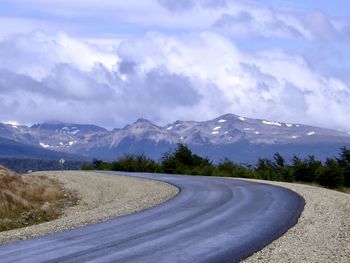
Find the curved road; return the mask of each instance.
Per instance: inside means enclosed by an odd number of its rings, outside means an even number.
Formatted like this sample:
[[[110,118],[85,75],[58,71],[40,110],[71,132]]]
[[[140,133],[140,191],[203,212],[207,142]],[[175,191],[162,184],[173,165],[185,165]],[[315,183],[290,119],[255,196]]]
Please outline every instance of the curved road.
[[[126,175],[160,180],[175,185],[182,191],[168,202],[146,210],[126,216],[117,218],[109,221],[35,239],[0,246],[0,262],[73,262],[140,262],[144,263],[199,262],[236,262],[249,256],[280,236],[297,222],[304,206],[304,199],[290,190],[265,184],[224,178],[168,175],[117,173]]]

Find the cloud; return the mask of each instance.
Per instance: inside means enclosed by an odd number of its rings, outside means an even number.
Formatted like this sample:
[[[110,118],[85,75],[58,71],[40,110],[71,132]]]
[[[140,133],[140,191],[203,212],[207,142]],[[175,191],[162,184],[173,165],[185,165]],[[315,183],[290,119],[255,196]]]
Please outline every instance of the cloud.
[[[126,84],[125,87],[137,86],[139,92],[133,91],[136,94],[140,96],[137,100],[144,100],[146,95],[148,101],[153,101],[160,108],[166,108],[180,106],[191,106],[195,105],[199,102],[201,97],[197,91],[192,87],[192,83],[188,78],[174,73],[170,74],[164,69],[158,70],[156,69],[149,72],[141,79],[143,83],[130,83],[131,85]]]
[[[335,75],[332,71],[322,74],[310,67],[308,62],[302,55],[284,52],[280,50],[269,50],[252,53],[246,53],[224,36],[210,32],[172,36],[156,33],[150,33],[136,39],[130,39],[121,43],[117,49],[91,44],[66,35],[47,35],[41,32],[40,34],[18,35],[0,42],[1,50],[0,91],[0,119],[5,120],[12,119],[22,123],[56,120],[85,123],[95,123],[108,127],[120,127],[139,117],[145,117],[160,124],[164,124],[178,119],[191,120],[203,120],[229,112],[245,116],[317,125],[331,128],[350,129],[346,119],[349,109],[350,89],[347,75]],[[11,63],[4,63],[12,58]],[[80,58],[82,53],[84,64]]]
[[[42,42],[30,34],[11,38],[12,45],[8,45],[9,39],[0,43],[3,48],[3,60],[6,54],[15,53],[19,54],[11,65],[4,65],[0,72],[0,101],[3,102],[0,107],[0,119],[6,120],[10,116],[22,123],[30,123],[48,120],[57,120],[75,122],[89,122],[111,127],[122,125],[142,116],[161,122],[178,117],[178,112],[185,112],[201,104],[202,96],[197,90],[198,86],[194,77],[190,78],[177,73],[169,72],[166,68],[156,67],[145,71],[140,68],[143,66],[131,61],[123,60],[111,52],[110,57],[116,57],[114,66],[110,67],[105,61],[107,54],[103,53],[100,57],[96,57],[96,47],[87,45],[75,39],[69,38],[68,44],[72,42],[79,46],[83,46],[89,57],[93,57],[91,64],[82,66],[77,56],[67,57],[67,53],[71,55],[70,45],[63,47],[59,45],[61,36],[41,36],[46,40]],[[31,69],[33,65],[42,67],[39,76],[36,71]],[[37,60],[37,65],[34,60],[43,57],[45,61]],[[27,48],[33,52],[26,52],[20,53]],[[22,66],[19,70],[16,66],[22,64]],[[40,48],[34,48],[40,43]],[[55,51],[53,55],[49,51]]]
[[[178,1],[170,0],[157,0],[159,4],[160,4],[165,7],[169,10],[174,12],[187,10],[190,9],[194,8],[195,4],[195,2],[190,0],[176,0]]]
[[[345,78],[337,79],[338,85],[327,76],[312,69],[302,55],[285,52],[278,50],[272,50],[247,54],[225,38],[219,35],[206,32],[193,37],[167,37],[160,35],[152,34],[140,40],[126,43],[121,52],[122,56],[133,58],[145,71],[160,64],[171,72],[175,72],[184,76],[196,77],[198,81],[213,84],[221,98],[225,103],[219,104],[221,108],[215,107],[208,115],[212,116],[225,112],[232,112],[253,117],[269,118],[285,121],[299,122],[330,127],[336,127],[344,129],[347,127],[345,117],[349,107],[345,100],[339,101],[339,85],[343,88],[342,98],[350,98],[349,88]],[[214,94],[203,92],[202,86],[197,88],[207,105],[211,102]],[[332,103],[335,106],[329,107]]]
[[[271,7],[269,2],[262,4],[257,1],[247,1],[239,0],[235,1],[219,0],[139,0],[119,1],[105,0],[102,5],[97,1],[88,1],[78,0],[74,1],[60,0],[45,1],[41,0],[5,0],[6,5],[9,5],[2,17],[0,12],[0,28],[3,35],[10,31],[9,25],[14,32],[29,32],[35,29],[43,29],[48,32],[54,32],[61,29],[70,34],[89,37],[102,37],[113,34],[117,35],[132,36],[140,34],[140,32],[157,31],[174,33],[174,31],[213,30],[229,37],[260,38],[270,38],[275,37],[298,41],[302,38],[306,41],[334,41],[334,35],[339,40],[345,40],[350,43],[349,29],[350,25],[349,19],[333,16],[321,11],[296,9],[290,7],[285,3]],[[24,12],[20,10],[26,10],[28,15]],[[278,46],[278,40],[274,44]],[[19,11],[22,15],[18,16]],[[41,15],[36,16],[32,13]]]
[[[233,36],[245,36],[264,37],[277,37],[298,38],[303,37],[303,33],[298,30],[292,23],[288,23],[276,17],[272,14],[263,18],[256,17],[254,14],[247,11],[242,11],[236,14],[224,14],[214,23],[213,27],[223,33]]]
[[[177,12],[190,11],[191,9],[198,8],[208,8],[212,9],[219,8],[227,7],[227,4],[226,0],[157,0],[158,3],[163,6],[167,9],[172,12]]]
[[[9,36],[0,42],[0,69],[7,69],[17,73],[27,75],[39,80],[47,76],[56,65],[62,63],[71,64],[83,71],[89,70],[97,63],[101,63],[111,69],[118,61],[118,57],[114,54],[103,50],[103,47],[93,46],[78,40],[70,37],[64,33],[58,33],[52,36],[48,35],[41,31],[34,31],[27,34],[17,34]]]

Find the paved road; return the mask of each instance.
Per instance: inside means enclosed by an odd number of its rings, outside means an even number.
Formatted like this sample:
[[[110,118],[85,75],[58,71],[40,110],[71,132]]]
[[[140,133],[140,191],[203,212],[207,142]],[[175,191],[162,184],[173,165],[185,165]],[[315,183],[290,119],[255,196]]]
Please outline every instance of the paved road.
[[[201,262],[236,262],[259,250],[282,234],[289,228],[295,224],[304,206],[304,201],[300,196],[289,190],[269,185],[239,180],[208,177],[196,177],[142,174],[128,174],[133,176],[157,179],[173,184],[182,189],[178,195],[164,204],[130,215],[114,219],[103,223],[92,225],[61,233],[49,235],[41,238],[0,246],[0,262],[53,262],[140,262],[144,263]]]

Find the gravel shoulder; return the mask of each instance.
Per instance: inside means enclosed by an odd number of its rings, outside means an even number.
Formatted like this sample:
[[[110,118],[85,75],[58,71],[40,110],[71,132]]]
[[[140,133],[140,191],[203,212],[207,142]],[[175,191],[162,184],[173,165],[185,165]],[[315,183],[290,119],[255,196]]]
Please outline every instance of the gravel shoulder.
[[[76,192],[80,200],[76,206],[65,209],[63,216],[55,220],[32,226],[0,233],[0,244],[8,243],[15,241],[28,239],[47,234],[71,229],[89,224],[101,222],[115,217],[125,215],[145,209],[162,203],[172,198],[178,193],[178,189],[171,185],[157,181],[121,176],[114,176],[89,172],[39,172],[32,175],[45,176],[57,180],[63,184],[65,189],[72,192]]]
[[[306,204],[298,223],[286,233],[260,251],[256,253],[242,262],[246,263],[285,262],[306,262],[310,263],[317,262],[327,263],[330,262],[345,263],[350,262],[350,195],[348,194],[317,187],[299,184],[272,182],[253,180],[255,181],[284,187],[292,190],[304,197]]]

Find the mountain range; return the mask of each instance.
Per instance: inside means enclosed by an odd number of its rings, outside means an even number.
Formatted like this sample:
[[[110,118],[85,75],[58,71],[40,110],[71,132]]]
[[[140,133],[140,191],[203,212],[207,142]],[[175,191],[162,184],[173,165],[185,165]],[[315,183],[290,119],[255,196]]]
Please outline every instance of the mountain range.
[[[318,158],[323,159],[337,155],[342,146],[350,147],[350,132],[332,130],[299,124],[285,123],[267,120],[253,119],[230,114],[226,114],[217,118],[203,122],[191,121],[179,121],[163,126],[158,126],[145,119],[139,119],[135,122],[122,128],[110,130],[94,125],[76,124],[53,122],[42,123],[29,126],[0,123],[0,157],[14,157],[21,158],[25,157],[50,159],[60,157],[70,159],[89,159],[96,158],[106,160],[114,160],[126,153],[135,154],[143,154],[157,160],[166,152],[175,148],[178,143],[184,143],[196,153],[208,157],[214,161],[218,161],[226,157],[237,162],[253,163],[260,157],[271,157],[275,152],[279,152],[289,158],[295,155],[302,157],[309,155],[314,155]]]

